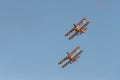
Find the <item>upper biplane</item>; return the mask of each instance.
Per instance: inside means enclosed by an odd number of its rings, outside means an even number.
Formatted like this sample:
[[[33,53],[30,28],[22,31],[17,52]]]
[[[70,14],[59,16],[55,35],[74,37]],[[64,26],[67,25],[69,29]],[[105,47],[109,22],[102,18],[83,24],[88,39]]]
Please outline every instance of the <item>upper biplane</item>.
[[[65,36],[69,36],[69,34],[70,34],[74,31],[76,32],[71,36],[69,37],[69,41],[70,40],[76,36],[76,35],[80,34],[80,35],[86,31],[87,27],[87,26],[90,22],[91,21],[86,21],[86,17],[85,17],[77,24],[73,24],[74,28],[72,28],[69,32],[65,34]],[[83,27],[80,27],[81,26]]]
[[[68,52],[67,53],[68,55],[60,61],[58,64],[62,64],[64,61],[69,60],[69,61],[67,61],[62,67],[63,68],[69,64],[73,63],[73,62],[77,61],[80,58],[80,54],[83,52],[83,50],[79,50],[80,46],[76,47],[71,53],[68,53]],[[73,54],[75,54],[76,53],[76,55],[73,56]],[[77,53],[76,52],[77,52]]]

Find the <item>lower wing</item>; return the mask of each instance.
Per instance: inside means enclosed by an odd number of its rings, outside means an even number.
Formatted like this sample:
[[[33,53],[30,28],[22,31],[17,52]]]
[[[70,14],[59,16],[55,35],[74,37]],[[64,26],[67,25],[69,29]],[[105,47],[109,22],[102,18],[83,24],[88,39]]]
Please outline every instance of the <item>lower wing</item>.
[[[65,63],[62,67],[63,68],[67,66],[71,61],[69,61]]]
[[[70,40],[75,37],[78,33],[76,32],[71,36],[69,37],[69,41]]]

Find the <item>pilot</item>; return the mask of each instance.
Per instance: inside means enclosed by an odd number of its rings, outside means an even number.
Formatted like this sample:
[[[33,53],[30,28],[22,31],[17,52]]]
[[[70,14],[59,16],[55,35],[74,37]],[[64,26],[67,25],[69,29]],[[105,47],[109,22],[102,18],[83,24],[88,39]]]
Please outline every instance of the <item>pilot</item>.
[[[79,28],[79,27],[76,27],[75,29],[78,33],[80,29]]]
[[[68,60],[69,58],[72,62],[73,58],[72,54],[69,54],[68,56]]]

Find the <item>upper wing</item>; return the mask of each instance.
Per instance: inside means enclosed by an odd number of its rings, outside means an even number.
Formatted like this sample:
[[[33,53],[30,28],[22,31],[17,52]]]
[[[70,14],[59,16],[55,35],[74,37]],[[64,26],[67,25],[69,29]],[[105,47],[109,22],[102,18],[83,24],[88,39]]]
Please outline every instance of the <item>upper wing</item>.
[[[65,63],[62,67],[63,68],[68,65],[71,61],[69,61]]]
[[[74,28],[72,28],[69,32],[64,35],[67,36],[74,31]]]
[[[68,59],[67,55],[65,58],[61,60],[58,64],[61,64]]]
[[[81,46],[77,46],[70,54],[74,54],[80,47]]]
[[[75,26],[79,26],[84,22],[82,21],[86,21],[86,17],[85,17]]]
[[[85,29],[86,27],[90,22],[88,20],[81,28],[81,29]]]
[[[82,50],[78,52],[74,57],[75,58],[77,58],[78,57],[79,59],[79,55],[84,51]]]

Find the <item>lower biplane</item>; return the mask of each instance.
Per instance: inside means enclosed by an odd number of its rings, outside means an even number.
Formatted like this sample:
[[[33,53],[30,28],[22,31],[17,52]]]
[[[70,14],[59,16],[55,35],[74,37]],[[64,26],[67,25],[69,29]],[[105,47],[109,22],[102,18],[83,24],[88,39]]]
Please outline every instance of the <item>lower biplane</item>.
[[[74,30],[75,32],[75,33],[69,37],[69,41],[70,40],[76,36],[76,35],[80,34],[80,36],[83,32],[84,34],[87,28],[87,26],[90,22],[91,21],[86,21],[86,17],[85,17],[77,24],[73,24],[74,27],[67,33],[66,32],[65,36],[69,36]],[[80,27],[81,26],[83,27]]]
[[[67,61],[66,63],[62,66],[63,69],[66,66],[69,64],[73,63],[73,62],[77,61],[80,58],[80,54],[83,52],[83,50],[79,50],[80,47],[79,46],[75,48],[71,53],[69,53],[67,52],[68,55],[64,58],[58,64],[63,64],[64,61]],[[72,55],[76,53],[76,55]],[[77,53],[76,52],[77,52]],[[67,60],[68,60],[68,61]]]

